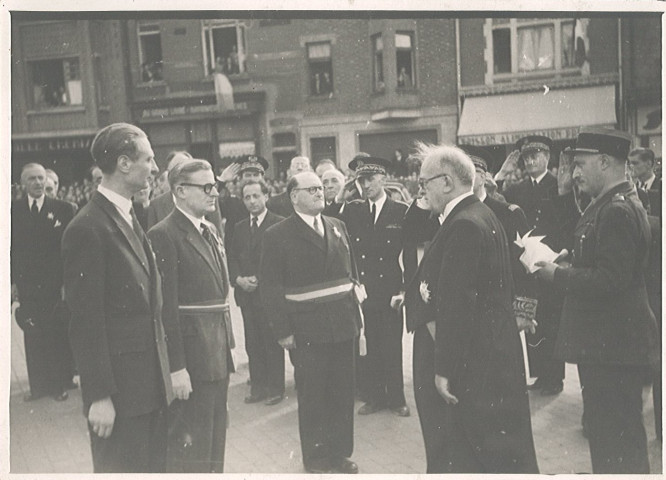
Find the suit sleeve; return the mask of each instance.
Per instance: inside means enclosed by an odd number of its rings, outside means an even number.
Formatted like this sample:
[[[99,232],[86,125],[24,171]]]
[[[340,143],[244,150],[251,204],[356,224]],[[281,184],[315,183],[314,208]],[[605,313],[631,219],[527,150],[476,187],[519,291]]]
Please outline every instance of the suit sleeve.
[[[84,404],[90,403],[109,397],[117,392],[111,361],[106,329],[105,300],[106,261],[103,240],[100,232],[93,228],[76,224],[65,230],[63,242],[64,280],[66,301],[71,312],[70,329],[71,346],[81,379]]]
[[[579,295],[599,296],[603,297],[621,292],[631,283],[636,267],[636,260],[643,252],[638,252],[639,244],[637,237],[640,229],[632,217],[632,212],[625,207],[610,204],[605,211],[599,215],[598,230],[595,235],[596,243],[596,252],[594,265],[586,268],[577,267],[565,268],[558,268],[555,272],[555,284],[569,292],[574,292]]]
[[[236,279],[240,274],[240,270],[239,261],[242,249],[242,246],[238,240],[239,234],[228,239],[225,234],[225,242],[227,253],[230,282],[235,288],[237,287],[236,283]],[[237,228],[234,226],[234,232],[238,232]]]
[[[436,335],[435,342],[435,374],[451,379],[461,363],[465,362],[470,343],[476,331],[475,318],[478,299],[477,281],[480,265],[480,257],[479,252],[483,251],[482,234],[478,226],[469,221],[457,221],[451,225],[451,230],[445,242],[438,284],[438,290],[435,295],[437,299]]]
[[[172,240],[167,233],[158,227],[158,229],[152,229],[148,233],[156,258],[157,264],[161,274],[163,299],[162,314],[162,319],[167,339],[167,345],[170,368],[173,373],[187,367],[186,363],[179,317],[178,282],[178,255],[177,250]]]
[[[293,331],[287,311],[283,276],[284,268],[282,264],[283,256],[281,252],[281,242],[273,227],[269,228],[264,235],[261,248],[260,273],[260,280],[261,284],[260,295],[269,323],[273,330],[276,339],[283,339],[293,334]]]
[[[146,229],[148,230],[152,228],[157,222],[158,224],[157,217],[157,209],[154,201],[146,208]]]

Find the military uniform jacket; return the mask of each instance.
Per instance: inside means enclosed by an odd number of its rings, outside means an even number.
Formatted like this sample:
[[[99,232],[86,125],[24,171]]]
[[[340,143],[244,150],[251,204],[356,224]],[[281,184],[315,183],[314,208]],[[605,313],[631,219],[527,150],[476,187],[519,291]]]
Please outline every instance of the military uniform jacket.
[[[260,292],[261,288],[261,280],[258,288],[252,292],[245,292],[235,284],[237,277],[255,276],[259,277],[261,247],[265,231],[271,226],[283,220],[285,218],[268,211],[254,236],[251,233],[250,218],[246,218],[238,222],[234,228],[234,234],[230,244],[226,243],[228,255],[230,279],[234,287],[234,295],[237,305],[242,307],[248,305],[261,306]]]
[[[553,204],[553,199],[558,196],[557,178],[548,172],[546,174],[536,186],[533,186],[531,178],[527,178],[518,184],[511,187],[503,194],[507,202],[512,204],[516,204],[522,208],[525,214],[527,221],[530,230],[537,229],[534,234],[546,235],[550,235],[554,234],[555,226],[557,222],[555,208]],[[543,241],[548,244],[548,238]]]
[[[565,290],[566,294],[559,333],[556,345],[556,355],[570,363],[645,365],[658,363],[657,328],[654,315],[649,307],[644,276],[651,239],[647,216],[638,199],[634,188],[627,182],[622,182],[599,197],[586,208],[576,227],[572,268],[558,268],[555,273],[555,285]]]
[[[229,284],[225,256],[221,253],[222,265],[219,265],[209,244],[188,218],[179,209],[174,209],[170,215],[151,229],[148,234],[153,244],[163,280],[164,303],[162,316],[168,339],[167,343],[172,373],[186,367],[191,379],[202,381],[216,381],[225,379],[233,368],[230,351],[232,344],[228,308],[224,311],[192,308],[226,304],[229,290]]]
[[[162,308],[161,281],[152,249],[144,233],[142,242],[108,199],[97,191],[70,223],[65,231],[62,242],[65,295],[67,304],[71,311],[70,342],[80,377],[85,415],[92,403],[110,396],[118,416],[126,417],[142,415],[156,410],[173,399],[164,329],[161,318]]]
[[[321,216],[326,236],[322,238],[295,213],[286,219],[272,226],[265,232],[260,265],[261,297],[267,318],[278,340],[294,335],[298,346],[298,342],[329,343],[351,340],[358,334],[360,326],[359,309],[352,292],[337,300],[321,303],[314,302],[300,303],[287,300],[285,294],[287,289],[304,288],[342,279],[354,280],[356,271],[346,227],[342,221],[331,217]]]
[[[393,201],[387,197],[374,225],[370,212],[369,200],[356,200],[348,203],[343,211],[341,219],[345,221],[352,243],[352,248],[359,273],[359,281],[365,286],[368,297],[365,301],[363,306],[389,306],[391,297],[398,294],[403,290],[403,273],[399,263],[399,257],[403,249],[403,235],[402,224],[407,208],[406,204]]]

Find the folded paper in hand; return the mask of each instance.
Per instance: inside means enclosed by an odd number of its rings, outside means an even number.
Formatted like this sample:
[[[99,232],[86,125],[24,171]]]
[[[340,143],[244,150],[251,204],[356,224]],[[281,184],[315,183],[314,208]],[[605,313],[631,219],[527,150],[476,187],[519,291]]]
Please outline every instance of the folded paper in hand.
[[[521,238],[517,232],[516,237],[515,244],[524,249],[524,251],[520,258],[521,263],[523,264],[529,273],[533,273],[542,268],[535,266],[535,263],[542,261],[548,263],[553,262],[558,258],[558,253],[554,252],[551,248],[544,244],[541,240],[546,236],[530,236],[532,230],[528,232]]]

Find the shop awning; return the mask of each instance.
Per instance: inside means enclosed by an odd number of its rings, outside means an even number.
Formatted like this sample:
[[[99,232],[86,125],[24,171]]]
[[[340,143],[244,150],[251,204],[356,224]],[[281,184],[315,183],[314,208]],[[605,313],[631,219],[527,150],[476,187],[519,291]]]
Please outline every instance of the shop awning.
[[[458,131],[458,139],[461,144],[478,145],[493,145],[512,144],[524,136],[533,134],[544,135],[554,140],[569,139],[576,138],[580,126],[607,126],[612,128],[617,123],[615,107],[615,85],[591,87],[533,92],[514,94],[483,96],[467,98],[464,103]]]

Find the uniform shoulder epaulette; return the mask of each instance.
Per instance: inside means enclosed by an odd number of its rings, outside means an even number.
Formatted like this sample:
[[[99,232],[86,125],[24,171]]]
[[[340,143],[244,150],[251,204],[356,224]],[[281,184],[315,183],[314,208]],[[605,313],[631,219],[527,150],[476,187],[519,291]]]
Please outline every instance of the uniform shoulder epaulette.
[[[620,193],[615,193],[617,194],[614,194],[611,200],[612,201],[626,201],[626,196]]]
[[[508,209],[512,212],[513,212],[517,211],[521,209],[520,206],[519,206],[515,204],[508,204]]]
[[[365,203],[365,200],[361,199],[355,199],[348,202],[348,205],[352,205],[363,204]]]

